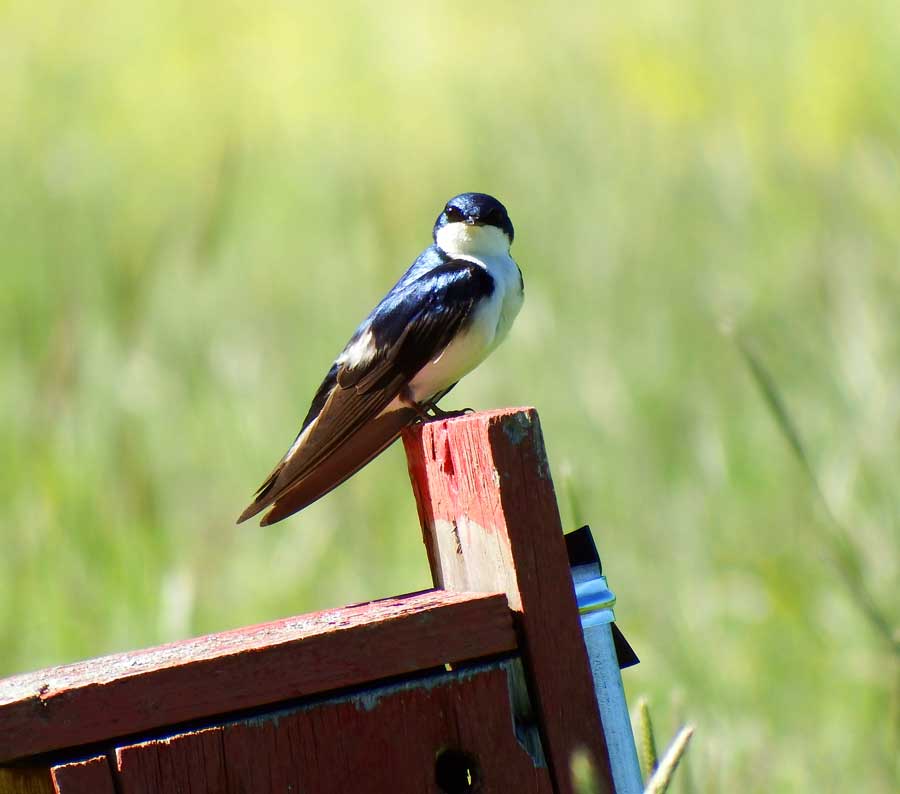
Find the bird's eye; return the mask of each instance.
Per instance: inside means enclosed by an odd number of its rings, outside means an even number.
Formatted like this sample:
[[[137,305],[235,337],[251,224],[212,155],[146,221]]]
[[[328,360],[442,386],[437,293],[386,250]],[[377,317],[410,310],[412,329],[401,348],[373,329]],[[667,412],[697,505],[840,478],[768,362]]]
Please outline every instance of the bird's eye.
[[[454,222],[463,221],[463,214],[461,210],[454,206],[448,205],[445,209],[445,213],[449,221]]]

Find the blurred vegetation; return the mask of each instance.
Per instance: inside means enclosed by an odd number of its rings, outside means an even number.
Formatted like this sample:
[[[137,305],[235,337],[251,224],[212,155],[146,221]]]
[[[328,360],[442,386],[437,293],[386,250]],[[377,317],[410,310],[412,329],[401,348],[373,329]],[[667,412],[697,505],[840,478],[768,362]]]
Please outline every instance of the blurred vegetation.
[[[674,775],[688,747],[693,734],[693,726],[689,725],[682,726],[665,751],[661,759],[659,758],[652,721],[648,704],[645,698],[639,698],[636,716],[632,721],[645,788],[644,794],[664,794],[669,789]]]
[[[526,304],[508,342],[448,398],[444,407],[534,404],[540,411],[566,527],[592,523],[618,603],[617,618],[643,660],[624,675],[629,692],[653,698],[660,735],[673,735],[687,705],[698,736],[673,785],[673,791],[896,791],[899,722],[896,659],[840,581],[827,546],[828,521],[733,341],[744,339],[778,386],[831,511],[849,533],[866,590],[896,628],[900,535],[900,18],[893,0],[801,2],[494,3],[477,7],[396,3],[94,2],[37,4],[11,0],[0,5],[0,412],[0,675],[429,585],[402,449],[394,448],[333,495],[276,527],[234,526],[234,519],[292,439],[320,377],[357,323],[425,244],[443,200],[464,189],[492,192],[506,202],[518,231],[514,251],[526,277]]]

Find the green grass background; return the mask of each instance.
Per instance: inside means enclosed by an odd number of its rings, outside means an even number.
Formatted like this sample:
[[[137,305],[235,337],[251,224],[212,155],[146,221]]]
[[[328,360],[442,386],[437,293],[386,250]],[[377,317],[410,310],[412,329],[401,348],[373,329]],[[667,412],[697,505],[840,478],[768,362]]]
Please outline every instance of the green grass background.
[[[10,0],[0,13],[0,675],[424,587],[430,582],[400,447],[300,516],[265,530],[233,521],[292,438],[317,383],[356,324],[429,239],[431,225],[445,198],[464,190],[490,191],[505,201],[518,230],[513,251],[524,272],[527,302],[507,343],[447,399],[445,407],[534,404],[540,413],[566,527],[592,523],[618,603],[618,620],[643,660],[625,675],[629,695],[649,694],[662,740],[686,717],[698,730],[676,785],[680,791],[895,791],[898,726],[896,658],[862,617],[829,558],[825,517],[735,346],[740,337],[765,361],[801,433],[831,509],[847,527],[866,586],[896,625],[900,532],[900,17],[894,0],[807,2],[449,3],[33,2]]]

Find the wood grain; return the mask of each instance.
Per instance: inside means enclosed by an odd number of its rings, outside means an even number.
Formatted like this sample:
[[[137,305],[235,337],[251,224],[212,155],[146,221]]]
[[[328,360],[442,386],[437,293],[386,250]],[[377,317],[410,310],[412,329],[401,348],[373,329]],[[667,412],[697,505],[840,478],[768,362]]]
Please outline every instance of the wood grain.
[[[116,794],[115,786],[107,757],[103,754],[85,760],[56,765],[50,770],[54,786],[54,794]]]
[[[23,768],[0,768],[0,794],[54,794],[53,785],[47,767]]]
[[[402,435],[435,586],[456,590],[503,591],[515,611],[532,692],[536,696],[547,753],[559,792],[573,792],[570,765],[573,754],[583,748],[590,753],[604,791],[612,792],[607,753],[581,629],[553,485],[536,410],[529,408],[486,412],[413,426]]]
[[[505,596],[429,591],[417,594],[316,613],[130,653],[116,655],[0,680],[0,762],[113,738],[164,726],[333,690],[443,665],[513,651],[517,643]]]
[[[515,737],[516,717],[512,710],[509,690],[511,669],[517,662],[509,660],[475,668],[408,681],[269,715],[119,748],[116,754],[120,794],[155,794],[159,792],[207,792],[211,794],[271,794],[290,791],[323,794],[440,794],[435,775],[436,755],[445,750],[464,752],[473,760],[478,794],[552,794],[548,769],[535,762]]]

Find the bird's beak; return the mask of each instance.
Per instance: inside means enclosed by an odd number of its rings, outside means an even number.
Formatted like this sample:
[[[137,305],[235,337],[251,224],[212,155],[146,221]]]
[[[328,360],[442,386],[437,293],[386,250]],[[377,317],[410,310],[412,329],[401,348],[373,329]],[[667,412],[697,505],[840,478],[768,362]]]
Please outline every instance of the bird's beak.
[[[465,222],[468,225],[475,225],[476,221],[476,219],[472,216],[467,216]]]

